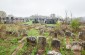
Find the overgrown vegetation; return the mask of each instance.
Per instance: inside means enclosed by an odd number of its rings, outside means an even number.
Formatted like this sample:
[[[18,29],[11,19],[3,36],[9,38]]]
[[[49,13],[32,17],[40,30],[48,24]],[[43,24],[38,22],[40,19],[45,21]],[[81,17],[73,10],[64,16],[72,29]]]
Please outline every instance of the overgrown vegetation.
[[[18,45],[18,41],[23,37],[19,36],[21,37],[16,37],[9,35],[5,37],[7,37],[5,40],[1,39],[0,40],[0,55],[11,55]],[[64,36],[58,36],[60,41],[61,41],[61,46],[60,51],[62,54],[63,55],[68,55],[68,51],[67,51],[65,47],[65,43],[64,38],[65,40]],[[28,36],[34,36],[35,37],[40,36],[39,31],[33,28],[29,29],[31,30],[27,30],[28,32]],[[26,42],[24,46],[22,49],[21,48],[17,54],[18,55],[22,55],[28,51],[28,48],[32,48],[28,45],[27,44]],[[76,28],[76,31],[79,27],[79,21],[75,19],[76,20],[72,20],[71,24],[70,24],[73,29],[75,30]],[[57,26],[58,29],[60,29],[62,24],[59,22],[55,24],[56,25],[52,24],[47,26]],[[47,38],[51,38],[51,36],[49,36],[49,32],[44,32],[44,33],[43,37],[44,36]],[[37,52],[37,48],[35,47],[32,51],[31,55],[35,55],[35,52]],[[45,54],[46,55],[46,54],[50,49],[51,51],[51,47],[47,46],[45,48],[46,51]],[[51,43],[51,39],[47,39],[47,43],[50,44]],[[83,50],[81,51],[82,55],[85,55],[85,51]],[[73,55],[73,53],[71,50],[69,53],[71,55]],[[72,38],[70,39],[72,40]],[[32,23],[31,22],[31,24],[32,24]],[[77,34],[78,34],[78,33],[77,32]],[[72,42],[73,41],[71,41],[71,42]]]
[[[79,22],[79,20],[78,19],[74,19],[70,22],[72,23],[70,24],[73,30],[78,30],[80,25]]]

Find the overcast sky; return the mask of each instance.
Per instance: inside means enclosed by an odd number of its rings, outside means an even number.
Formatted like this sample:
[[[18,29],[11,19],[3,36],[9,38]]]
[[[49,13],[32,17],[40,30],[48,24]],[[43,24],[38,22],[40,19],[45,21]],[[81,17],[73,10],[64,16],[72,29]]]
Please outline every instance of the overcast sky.
[[[65,17],[65,9],[68,13],[69,18],[70,17],[70,13],[72,13],[73,17],[85,16],[85,0],[0,0],[0,10],[3,11],[4,11],[8,14],[13,14],[15,16],[20,16],[25,17],[37,14],[42,15],[48,16],[52,13],[55,13],[57,15],[55,16],[60,16]]]

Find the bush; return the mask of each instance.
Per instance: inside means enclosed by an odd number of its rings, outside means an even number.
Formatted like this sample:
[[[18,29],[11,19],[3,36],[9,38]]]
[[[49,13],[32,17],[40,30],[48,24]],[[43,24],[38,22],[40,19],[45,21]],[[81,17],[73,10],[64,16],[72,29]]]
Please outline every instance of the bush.
[[[57,29],[61,29],[61,25],[62,25],[60,21],[57,21],[56,24]]]
[[[79,22],[79,20],[77,19],[73,19],[70,24],[73,30],[78,30],[80,25]]]

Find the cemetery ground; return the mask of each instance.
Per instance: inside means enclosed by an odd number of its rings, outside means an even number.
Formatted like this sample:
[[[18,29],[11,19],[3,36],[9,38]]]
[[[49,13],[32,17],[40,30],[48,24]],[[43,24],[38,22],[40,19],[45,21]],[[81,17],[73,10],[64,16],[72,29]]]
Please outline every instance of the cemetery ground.
[[[18,52],[15,52],[16,54],[15,55],[31,55],[35,55],[35,54],[37,51],[37,45],[33,47],[26,43],[28,42],[25,40],[24,39],[24,43],[22,39],[25,37],[22,35],[23,32],[21,34],[21,35],[17,36],[19,35],[13,35],[7,34],[5,37],[7,38],[0,38],[0,55],[13,55],[15,54],[13,54],[17,47],[21,47],[21,48],[18,48],[20,49],[16,51]],[[25,34],[29,35],[26,37],[31,37],[31,36],[36,38],[37,39],[39,38],[37,37],[44,36],[47,40],[45,41],[49,44],[46,45],[44,55],[47,55],[47,52],[52,49],[50,45],[52,39],[52,35],[49,35],[49,32],[47,28],[45,29],[44,26],[45,25],[48,26],[56,26],[53,24],[43,24],[43,25],[39,24],[32,24],[32,22],[29,22],[24,24],[30,24],[27,26],[28,25],[25,26],[26,30],[24,30],[28,32]],[[62,55],[73,55],[73,51],[70,51],[70,53],[67,49],[66,51],[65,44],[65,36],[61,35],[57,35],[59,36],[57,37],[60,41],[61,43],[60,51]],[[14,25],[16,26],[12,25],[10,26],[10,24],[5,25],[7,24],[0,24],[0,26],[7,26],[8,27],[9,25],[9,28],[6,28],[11,30],[9,31],[13,31],[11,29],[14,29],[13,32],[16,28],[16,30],[20,29],[21,31],[23,27],[24,28],[21,24],[19,25]],[[41,33],[40,35],[40,31],[42,28],[42,26],[45,30],[44,33]],[[81,53],[83,55],[85,55],[85,50],[82,50]],[[78,32],[74,32],[75,35],[77,36],[78,34]],[[75,40],[78,41],[79,40],[78,37],[76,37]],[[73,42],[73,38],[70,38],[71,42]],[[21,43],[18,41],[22,40]],[[21,45],[19,44],[23,44],[22,48]],[[2,29],[4,30],[3,27]],[[38,43],[38,40],[37,41]]]

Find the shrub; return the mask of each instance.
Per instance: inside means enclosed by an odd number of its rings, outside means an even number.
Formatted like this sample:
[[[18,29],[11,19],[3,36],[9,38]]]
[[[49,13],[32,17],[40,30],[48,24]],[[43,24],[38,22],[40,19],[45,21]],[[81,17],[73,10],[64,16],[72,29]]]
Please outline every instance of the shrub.
[[[73,19],[70,24],[73,30],[78,30],[80,25],[79,22],[79,20],[77,19]]]
[[[60,29],[61,27],[61,22],[59,21],[57,21],[56,24],[57,29]]]

